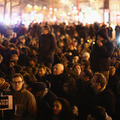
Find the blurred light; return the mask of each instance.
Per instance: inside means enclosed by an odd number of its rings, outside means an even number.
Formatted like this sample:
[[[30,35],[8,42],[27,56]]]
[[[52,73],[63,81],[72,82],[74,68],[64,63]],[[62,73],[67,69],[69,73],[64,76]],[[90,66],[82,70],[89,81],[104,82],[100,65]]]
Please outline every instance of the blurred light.
[[[57,8],[55,8],[54,11],[57,11]]]
[[[77,7],[75,6],[74,5],[73,10],[77,10]]]
[[[95,42],[92,43],[95,44]]]
[[[75,4],[70,5],[73,7],[74,5]]]
[[[36,13],[35,9],[33,12],[31,12],[32,15],[36,14]]]
[[[35,5],[34,8],[35,9],[39,6]]]
[[[69,4],[69,1],[67,0],[61,0],[61,2],[65,4]]]
[[[3,24],[9,25],[10,23],[10,21],[9,14],[6,14],[5,19],[3,22],[5,23]]]
[[[46,6],[44,6],[43,9],[46,9]]]
[[[49,8],[49,10],[52,10],[52,8]]]
[[[62,13],[62,16],[65,17],[67,16],[66,13]]]
[[[61,0],[61,2],[65,3],[66,0]]]
[[[52,14],[52,11],[50,11],[49,14]]]
[[[87,42],[90,42],[90,40],[87,40]]]
[[[57,20],[55,15],[53,18],[53,21],[56,21]]]
[[[71,15],[70,11],[69,13],[68,11],[68,15]]]
[[[90,0],[90,2],[94,2],[94,0]]]
[[[28,4],[27,3],[27,7],[32,8],[32,5]]]

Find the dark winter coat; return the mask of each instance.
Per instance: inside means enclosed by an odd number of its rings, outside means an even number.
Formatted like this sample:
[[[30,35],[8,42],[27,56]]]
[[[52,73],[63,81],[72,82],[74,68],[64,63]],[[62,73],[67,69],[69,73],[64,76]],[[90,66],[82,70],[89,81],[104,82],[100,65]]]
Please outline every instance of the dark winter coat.
[[[108,71],[110,66],[111,61],[111,57],[113,53],[114,49],[113,44],[108,40],[103,40],[103,46],[99,47],[97,44],[97,42],[93,47],[93,49],[90,56],[90,61],[92,70],[96,72],[104,71]]]
[[[52,118],[52,111],[53,107],[52,106],[55,99],[56,101],[57,97],[54,93],[49,90],[48,90],[47,94],[43,97],[39,99],[40,98],[36,99],[37,101],[37,109],[38,107],[37,114],[37,120],[51,120]]]
[[[56,45],[56,40],[54,36],[52,34],[48,33],[49,34],[44,35],[46,34],[41,35],[39,41],[39,59],[41,62],[45,62],[45,61],[49,63],[52,63],[54,60],[54,55],[57,44]]]

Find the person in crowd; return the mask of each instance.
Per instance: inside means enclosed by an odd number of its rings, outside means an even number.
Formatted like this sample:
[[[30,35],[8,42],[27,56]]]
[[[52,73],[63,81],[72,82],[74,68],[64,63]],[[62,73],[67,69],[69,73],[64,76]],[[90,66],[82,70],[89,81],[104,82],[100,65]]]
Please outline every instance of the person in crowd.
[[[120,27],[118,23],[115,27],[115,35],[117,42],[119,41],[120,29]]]
[[[109,69],[111,61],[111,57],[114,51],[114,49],[113,44],[109,41],[108,37],[107,30],[103,28],[101,28],[97,33],[97,38],[92,50],[91,54],[90,55],[90,60],[91,68],[93,71],[94,72],[100,72],[104,74],[108,81],[109,77]]]
[[[84,71],[84,69],[91,68],[90,63],[90,62],[84,59],[82,59],[80,63],[81,65],[81,70]]]
[[[87,61],[89,61],[90,57],[90,53],[88,52],[84,52],[82,56],[82,60],[83,59]]]
[[[35,120],[37,111],[37,107],[35,98],[32,93],[25,89],[25,85],[23,77],[20,73],[17,73],[13,74],[11,83],[12,87],[12,90],[6,94],[8,94],[13,95],[14,103],[14,108],[15,108],[12,113],[12,114],[8,112],[6,116],[7,118],[7,120],[10,119],[8,120],[12,119],[11,120],[17,119],[22,120]]]
[[[59,98],[55,100],[53,104],[53,113],[52,120],[59,120],[57,119],[62,120],[73,120],[74,116],[73,117],[72,109],[69,102],[65,99],[63,98]]]
[[[112,91],[115,95],[117,95],[119,90],[118,91],[118,86],[119,84],[117,83],[120,83],[120,79],[118,75],[117,77],[116,73],[115,75],[116,69],[114,66],[110,66],[109,71],[109,79],[108,86]]]
[[[50,90],[56,95],[56,96],[61,97],[63,92],[63,85],[65,81],[64,66],[63,64],[59,63],[55,65],[54,65],[53,69],[53,73],[49,75],[47,75],[44,79],[49,82],[50,87],[49,85]]]
[[[37,119],[35,120],[52,120],[52,107],[53,103],[57,98],[57,96],[47,88],[46,84],[42,82],[36,82],[33,86],[33,92],[34,92],[37,103]]]
[[[40,82],[44,82],[43,79],[45,77],[50,74],[51,74],[51,70],[47,67],[43,65],[40,65],[38,69],[38,71],[36,75],[37,81]],[[49,69],[49,70],[48,71],[48,69]]]
[[[0,50],[2,53],[3,58],[4,56],[3,63],[7,65],[8,65],[8,61],[10,60],[11,54],[19,54],[16,48],[16,45],[12,43],[8,45],[10,46],[8,48],[4,47],[1,43],[0,46]]]
[[[39,41],[39,62],[43,63],[44,65],[49,67],[52,68],[52,65],[54,61],[54,55],[57,45],[56,40],[54,35],[50,33],[50,29],[49,26],[44,26],[43,29],[43,34],[40,36]]]
[[[94,98],[95,96],[95,98],[93,102],[94,102],[96,106],[97,105],[101,106],[105,108],[107,113],[108,113],[108,115],[114,119],[115,115],[116,105],[116,98],[114,94],[111,90],[106,87],[107,85],[107,81],[105,76],[101,73],[95,73],[92,79],[91,80],[91,86],[93,90],[93,91],[95,94]]]
[[[17,35],[18,34],[14,33],[12,38],[10,39],[10,43],[12,43],[17,44],[18,40]]]
[[[5,73],[7,72],[7,67],[3,62],[3,57],[0,53],[0,71],[1,71]],[[0,77],[1,77],[1,76],[0,75]]]
[[[111,59],[111,66],[114,66],[117,60],[117,57],[113,56]]]
[[[116,69],[116,75],[119,76],[120,76],[120,62],[118,61],[116,61],[114,65]]]
[[[88,43],[84,43],[83,46],[84,46],[81,52],[82,56],[84,52],[89,52],[90,54],[91,51],[89,47],[89,44]]]
[[[96,107],[92,109],[91,113],[88,115],[87,120],[112,120],[112,118],[107,115],[109,114],[107,114],[105,109],[103,108],[105,107],[97,106]]]
[[[109,25],[107,28],[108,35],[110,40],[112,40],[113,34],[113,30],[110,24]]]

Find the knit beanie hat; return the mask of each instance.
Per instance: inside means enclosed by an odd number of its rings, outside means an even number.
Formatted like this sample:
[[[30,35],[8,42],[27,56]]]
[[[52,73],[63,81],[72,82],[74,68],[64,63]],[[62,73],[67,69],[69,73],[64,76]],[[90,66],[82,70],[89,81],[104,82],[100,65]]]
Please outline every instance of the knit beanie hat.
[[[97,33],[97,35],[98,35],[105,39],[108,39],[108,33],[106,29],[105,28],[101,28]]]
[[[45,90],[45,88],[47,88],[46,84],[42,82],[36,82],[33,87],[33,91],[37,92],[38,91]]]

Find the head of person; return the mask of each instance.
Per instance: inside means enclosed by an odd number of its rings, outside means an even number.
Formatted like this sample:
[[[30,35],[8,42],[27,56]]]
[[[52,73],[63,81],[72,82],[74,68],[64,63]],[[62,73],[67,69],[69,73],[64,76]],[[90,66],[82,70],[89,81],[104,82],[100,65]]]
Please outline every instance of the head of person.
[[[64,42],[63,41],[59,41],[58,45],[60,48],[64,47]]]
[[[79,61],[79,56],[74,56],[72,61],[74,62],[72,63],[78,63]]]
[[[110,66],[109,71],[110,76],[114,76],[116,71],[116,68],[114,66]]]
[[[46,26],[43,26],[43,34],[45,34],[45,35],[49,33],[50,31],[50,27],[48,25],[44,25]]]
[[[43,65],[41,65],[38,70],[38,75],[41,77],[45,75],[47,71],[45,66]]]
[[[84,48],[89,48],[89,44],[87,43],[85,43],[84,46]]]
[[[91,80],[91,86],[95,93],[97,93],[101,92],[106,88],[107,82],[106,78],[102,73],[96,72]]]
[[[87,117],[87,120],[106,120],[106,112],[104,108],[100,106],[97,106],[93,108],[90,113]]]
[[[2,63],[3,59],[3,57],[0,53],[0,63]]]
[[[90,67],[89,63],[90,62],[84,59],[82,59],[81,62],[81,70],[84,71],[82,70],[86,69]]]
[[[117,56],[116,58],[115,56],[111,58],[111,62],[113,66],[116,62],[117,60]]]
[[[17,33],[14,33],[13,36],[13,38],[16,38],[17,37]]]
[[[32,57],[30,59],[29,57],[28,63],[30,67],[35,67],[37,63],[37,59]]]
[[[81,73],[81,65],[78,63],[76,63],[73,67],[74,72],[78,75],[82,74]]]
[[[10,61],[14,61],[16,64],[19,58],[17,54],[11,54],[11,56]]]
[[[23,35],[19,37],[19,41],[23,43],[24,45],[26,40],[24,35]]]
[[[63,117],[67,116],[73,112],[71,112],[72,110],[70,104],[66,99],[62,98],[59,98],[55,100],[53,104],[53,114],[59,116]],[[64,116],[61,116],[62,115]]]
[[[91,80],[93,76],[93,73],[91,69],[84,69],[81,74],[81,76],[82,76],[84,81],[86,82]]]
[[[97,37],[100,41],[107,40],[108,40],[108,34],[106,29],[105,28],[101,28],[97,33]]]
[[[64,71],[64,65],[60,63],[59,63],[55,65],[54,64],[53,73],[55,75],[59,75],[63,73]]]
[[[35,94],[36,99],[37,98],[41,98],[41,95],[42,97],[44,92],[44,97],[46,95],[44,91],[46,91],[47,94],[47,89],[48,91],[47,86],[45,83],[41,82],[37,82],[35,83],[34,83],[33,87],[33,91]]]
[[[14,90],[15,91],[19,91],[23,88],[24,82],[23,76],[19,73],[16,73],[12,75],[12,79],[11,83],[12,87]]]
[[[118,61],[116,61],[114,65],[116,69],[119,69],[120,67],[120,62]]]
[[[80,51],[82,50],[82,45],[80,44],[77,45],[77,50]]]
[[[88,61],[90,57],[90,53],[88,52],[84,52],[82,56],[83,59]]]
[[[14,43],[10,43],[12,44],[9,44],[9,49],[10,51],[15,50],[16,46]]]
[[[73,43],[70,43],[69,49],[72,50],[76,49],[75,48],[75,43],[71,42]]]

